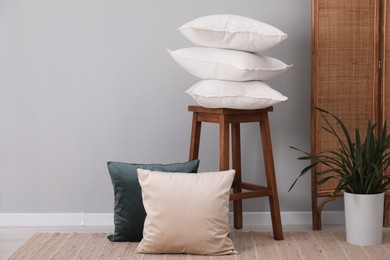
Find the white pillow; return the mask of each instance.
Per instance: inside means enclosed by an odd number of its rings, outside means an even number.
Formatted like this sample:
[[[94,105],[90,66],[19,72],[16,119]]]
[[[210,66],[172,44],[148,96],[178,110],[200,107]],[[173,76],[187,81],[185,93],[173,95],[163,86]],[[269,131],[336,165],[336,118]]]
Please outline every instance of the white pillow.
[[[208,108],[220,108],[243,109],[260,109],[272,106],[283,101],[287,100],[287,98],[267,85],[266,83],[257,81],[239,82],[212,80],[202,80],[186,91],[190,95],[194,98],[199,105]]]
[[[270,25],[250,18],[234,15],[212,15],[199,18],[185,24],[178,29],[189,41],[200,46],[233,49],[251,52],[260,52],[275,46],[287,38],[287,34]]]
[[[281,61],[264,55],[232,50],[212,48],[196,47],[186,48],[173,51],[168,50],[173,59],[180,65],[190,73],[199,78],[204,79],[215,79],[237,81],[262,80],[268,80],[286,71],[291,65],[287,65]]]
[[[158,172],[138,169],[138,176],[142,191],[143,203],[147,214],[144,225],[143,238],[136,249],[136,253],[182,253],[208,255],[219,255],[236,254],[233,243],[228,236],[229,230],[228,220],[229,206],[229,193],[234,178],[235,170],[193,174]]]

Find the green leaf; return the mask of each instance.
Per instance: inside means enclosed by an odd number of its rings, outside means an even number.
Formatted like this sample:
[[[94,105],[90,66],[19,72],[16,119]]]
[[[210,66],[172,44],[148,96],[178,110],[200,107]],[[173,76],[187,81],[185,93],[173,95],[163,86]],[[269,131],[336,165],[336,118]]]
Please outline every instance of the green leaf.
[[[317,178],[317,183],[313,186],[315,188],[333,179],[338,181],[332,196],[336,196],[340,192],[345,189],[353,193],[368,194],[373,194],[382,192],[387,190],[387,186],[390,185],[390,176],[385,175],[385,172],[388,168],[390,164],[390,136],[387,132],[387,126],[386,122],[377,134],[375,129],[379,126],[368,121],[367,125],[366,134],[362,140],[358,127],[355,131],[354,144],[348,130],[342,121],[335,115],[321,108],[316,108],[326,124],[320,127],[327,133],[335,138],[339,146],[333,150],[320,152],[317,154],[308,153],[297,148],[290,146],[291,148],[305,154],[297,159],[302,160],[309,160],[311,163],[303,168],[299,175],[294,181],[289,190],[290,191],[301,177],[311,171]],[[320,165],[322,166],[321,170],[317,170]]]

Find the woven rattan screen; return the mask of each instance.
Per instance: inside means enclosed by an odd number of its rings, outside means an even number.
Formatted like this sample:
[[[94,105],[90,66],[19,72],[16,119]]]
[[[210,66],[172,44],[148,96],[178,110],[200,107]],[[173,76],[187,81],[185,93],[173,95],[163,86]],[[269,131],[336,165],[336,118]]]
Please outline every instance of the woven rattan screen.
[[[382,72],[381,76],[380,93],[381,98],[380,101],[380,108],[379,110],[381,123],[386,122],[389,130],[390,128],[390,1],[384,1],[382,4],[383,20],[383,24],[384,28],[383,29],[384,35],[382,36],[381,53]],[[385,174],[390,175],[390,169],[389,168]],[[390,189],[386,194],[390,195]]]
[[[333,113],[340,117],[349,129],[353,130],[357,127],[364,129],[368,121],[377,119],[378,93],[378,80],[377,76],[378,58],[378,47],[376,38],[378,32],[375,7],[376,1],[328,0],[319,0],[318,4],[317,49],[317,61],[314,68],[318,73],[313,80],[313,105],[320,107]],[[326,151],[338,147],[336,139],[320,128],[326,124],[317,113],[313,111],[316,116],[313,122],[314,140],[314,152]],[[318,192],[333,190],[335,183],[329,183],[319,187]]]
[[[381,0],[312,0],[313,11],[312,16],[312,152],[317,154],[323,151],[338,149],[337,141],[320,127],[326,124],[314,107],[319,107],[329,111],[341,118],[351,132],[358,127],[364,133],[368,120],[378,122],[379,92],[379,76],[380,36],[381,24],[380,16]],[[313,190],[312,198],[313,204],[313,229],[320,229],[321,223],[315,220],[318,215],[317,197],[328,196],[335,188],[335,182],[330,182]],[[322,168],[317,168],[314,172],[312,180],[313,185],[318,181],[314,173]]]

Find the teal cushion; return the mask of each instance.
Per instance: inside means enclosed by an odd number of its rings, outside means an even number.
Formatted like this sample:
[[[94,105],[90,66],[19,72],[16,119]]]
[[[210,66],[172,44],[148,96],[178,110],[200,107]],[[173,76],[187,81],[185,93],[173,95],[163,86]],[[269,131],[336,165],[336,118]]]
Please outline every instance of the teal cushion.
[[[116,162],[108,162],[107,164],[113,187],[115,199],[114,212],[114,220],[115,230],[113,234],[108,236],[109,241],[120,242],[126,241],[135,242],[140,242],[143,236],[143,228],[146,215],[142,200],[141,188],[138,180],[137,171],[138,168],[154,171],[173,172],[196,173],[199,165],[199,160],[193,160],[183,163],[165,164],[136,164]]]

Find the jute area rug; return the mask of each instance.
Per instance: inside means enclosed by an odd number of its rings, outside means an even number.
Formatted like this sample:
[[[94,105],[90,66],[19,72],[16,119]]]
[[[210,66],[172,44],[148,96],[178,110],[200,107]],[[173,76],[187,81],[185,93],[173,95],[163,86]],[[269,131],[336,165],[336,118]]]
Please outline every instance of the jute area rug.
[[[113,243],[107,240],[105,233],[39,233],[35,234],[12,255],[9,259],[41,259],[45,260],[52,259],[129,259],[158,260],[183,259],[190,260],[194,259],[199,260],[205,259],[209,260],[222,259],[230,260],[257,259],[333,259],[390,259],[390,232],[385,232],[383,238],[383,245],[367,247],[354,246],[346,243],[344,233],[318,232],[285,232],[283,241],[274,241],[270,232],[234,232],[230,235],[239,254],[232,256],[221,256],[217,257],[190,255],[157,255],[133,254],[138,243],[117,242]]]

